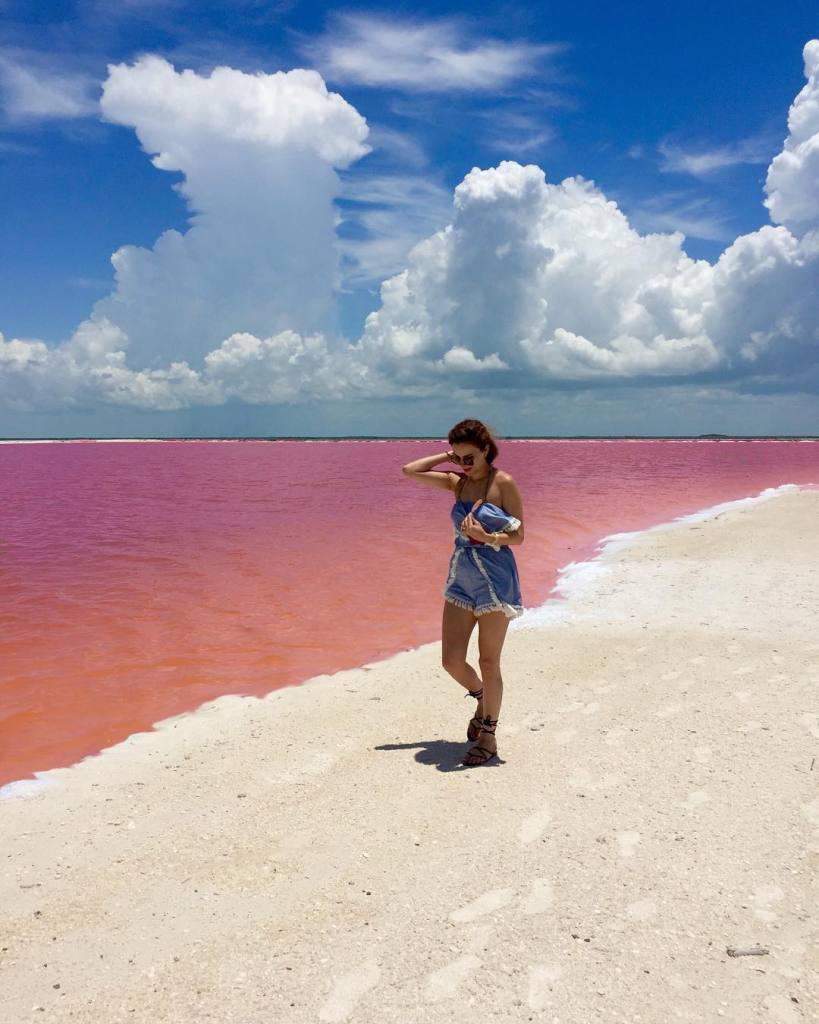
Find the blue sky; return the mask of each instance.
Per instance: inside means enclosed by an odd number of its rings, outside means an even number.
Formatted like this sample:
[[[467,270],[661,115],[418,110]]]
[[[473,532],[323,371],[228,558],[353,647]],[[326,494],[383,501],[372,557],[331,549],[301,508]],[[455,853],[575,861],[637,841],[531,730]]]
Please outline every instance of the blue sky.
[[[33,378],[34,357],[23,371],[19,348],[0,365],[0,432],[6,436],[44,436],[200,433],[436,433],[464,415],[483,415],[507,433],[816,433],[819,339],[799,319],[811,312],[800,297],[751,324],[736,319],[737,351],[729,360],[715,334],[695,325],[683,343],[695,356],[666,359],[669,329],[647,328],[639,343],[666,355],[618,364],[607,353],[626,349],[606,333],[603,312],[584,335],[582,309],[567,308],[547,325],[528,319],[494,349],[481,332],[441,340],[437,284],[429,267],[415,266],[411,315],[386,301],[380,286],[409,266],[411,246],[453,223],[453,193],[474,167],[485,171],[507,163],[540,168],[548,184],[581,175],[619,209],[637,234],[683,232],[679,252],[712,265],[735,240],[773,223],[763,203],[769,164],[783,150],[789,109],[806,83],[802,47],[817,34],[816,4],[674,5],[496,5],[477,17],[472,5],[395,4],[351,7],[291,2],[188,3],[183,0],[96,0],[39,4],[0,2],[0,188],[5,257],[0,285],[0,333],[8,341],[39,342],[56,354],[87,318],[106,324],[105,359],[112,360],[111,323],[132,369],[158,369],[183,359],[197,374],[222,337],[201,346],[181,340],[170,324],[150,325],[168,305],[131,285],[117,289],[111,255],[123,245],[150,250],[168,228],[185,235],[202,193],[183,195],[221,150],[210,136],[196,168],[188,167],[181,140],[178,169],[158,170],[140,144],[140,131],[170,132],[186,111],[174,106],[164,127],[130,95],[99,109],[109,64],[131,66],[148,54],[167,61],[175,77],[188,68],[204,81],[218,65],[252,76],[312,68],[367,125],[356,156],[334,157],[337,254],[331,299],[271,275],[259,285],[300,296],[301,307],[289,315],[284,299],[244,322],[241,305],[226,313],[224,335],[244,331],[262,339],[292,327],[300,338],[319,331],[332,352],[365,339],[378,385],[337,390],[325,379],[347,372],[313,352],[315,374],[286,395],[277,366],[264,362],[271,389],[224,386],[158,398],[131,379],[116,397],[87,384],[101,364],[71,354],[72,390]],[[265,260],[264,236],[282,259],[301,234],[275,236],[281,208],[244,258],[253,267]],[[507,243],[522,261],[514,282],[543,279],[526,261],[529,243],[516,228]],[[580,369],[543,349],[555,328],[573,358],[591,342]],[[537,217],[559,198],[533,180],[516,178],[514,190],[541,189]],[[420,388],[425,353],[451,381]],[[480,227],[467,210],[457,234],[480,246]],[[802,240],[813,224],[782,215],[777,222]],[[475,294],[497,274],[483,265],[470,271]],[[138,326],[117,313],[134,301],[148,309]],[[542,308],[561,306],[554,280],[541,295]],[[770,294],[802,295],[805,289],[775,280]],[[326,239],[329,221],[313,222],[304,237]],[[298,282],[311,274],[310,254],[302,251]],[[228,171],[206,189],[230,193]],[[469,308],[469,287],[463,284],[452,302]],[[262,170],[248,176],[244,188],[260,187]],[[230,167],[245,167],[256,151],[247,150]],[[357,133],[352,113],[337,131]],[[452,246],[448,267],[467,259]],[[300,317],[313,298],[320,315]],[[526,361],[514,363],[522,338]],[[140,343],[140,331],[160,340]]]

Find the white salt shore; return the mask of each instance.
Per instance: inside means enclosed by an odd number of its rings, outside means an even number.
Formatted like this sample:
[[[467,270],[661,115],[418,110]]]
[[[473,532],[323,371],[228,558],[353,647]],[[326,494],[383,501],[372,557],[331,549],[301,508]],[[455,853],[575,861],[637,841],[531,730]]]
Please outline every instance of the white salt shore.
[[[475,705],[441,667],[439,642],[258,698],[224,697],[29,785],[8,786],[0,803],[0,1021],[284,1024],[307,1022],[620,1022],[727,1021],[792,1023],[819,1020],[819,631],[819,492],[786,486],[639,534],[613,536],[598,559],[563,575],[564,597],[513,621],[502,656],[505,690],[497,736],[502,763],[464,769],[465,728]],[[477,666],[476,629],[469,658]]]

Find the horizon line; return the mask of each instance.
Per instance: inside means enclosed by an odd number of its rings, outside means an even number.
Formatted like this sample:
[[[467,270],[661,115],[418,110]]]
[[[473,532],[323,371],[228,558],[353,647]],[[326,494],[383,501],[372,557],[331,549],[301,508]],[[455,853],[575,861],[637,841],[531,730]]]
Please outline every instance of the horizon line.
[[[124,437],[69,436],[48,438],[38,437],[0,437],[0,443],[29,442],[115,441],[251,440],[262,441],[294,440],[317,441],[370,440],[446,440],[442,435],[343,435],[191,435]],[[696,435],[504,435],[493,435],[498,441],[527,440],[716,440],[722,439],[737,440],[819,440],[819,435],[778,435],[774,434],[752,435],[740,435],[716,433],[707,433]]]

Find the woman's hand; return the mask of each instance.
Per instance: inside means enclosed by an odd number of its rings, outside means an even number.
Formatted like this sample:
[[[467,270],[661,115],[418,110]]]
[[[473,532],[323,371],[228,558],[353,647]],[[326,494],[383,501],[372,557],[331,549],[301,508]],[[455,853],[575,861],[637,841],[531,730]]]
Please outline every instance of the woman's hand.
[[[489,539],[490,535],[478,521],[474,518],[473,513],[474,509],[480,502],[479,500],[472,509],[464,518],[461,524],[461,531],[471,538],[485,543]]]

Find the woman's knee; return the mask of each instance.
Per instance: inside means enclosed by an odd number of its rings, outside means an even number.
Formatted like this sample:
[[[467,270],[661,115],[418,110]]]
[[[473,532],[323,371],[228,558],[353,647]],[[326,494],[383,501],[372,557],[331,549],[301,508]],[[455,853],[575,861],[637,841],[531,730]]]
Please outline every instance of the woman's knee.
[[[500,674],[500,658],[496,655],[481,655],[478,660],[481,671],[482,674],[487,673]]]
[[[441,663],[443,668],[450,674],[457,677],[463,673],[466,666],[466,661],[464,657],[443,653]]]

